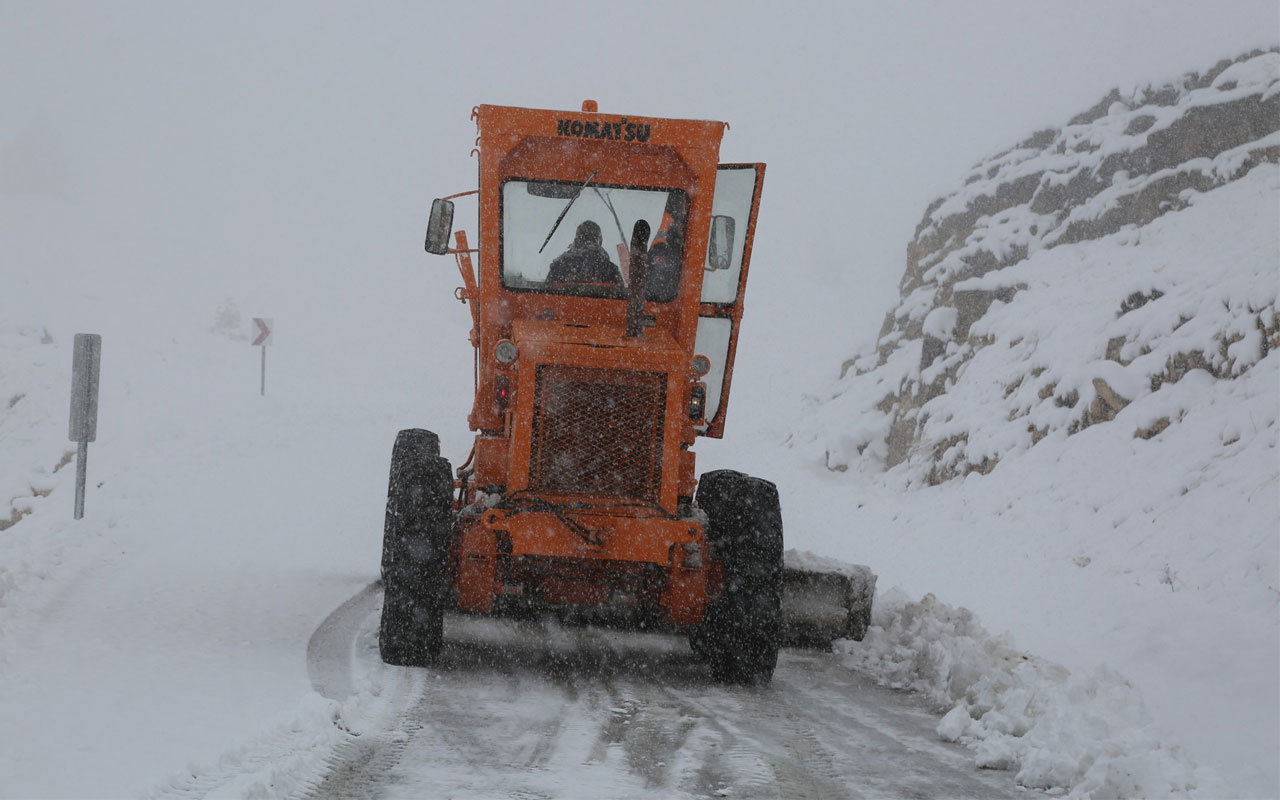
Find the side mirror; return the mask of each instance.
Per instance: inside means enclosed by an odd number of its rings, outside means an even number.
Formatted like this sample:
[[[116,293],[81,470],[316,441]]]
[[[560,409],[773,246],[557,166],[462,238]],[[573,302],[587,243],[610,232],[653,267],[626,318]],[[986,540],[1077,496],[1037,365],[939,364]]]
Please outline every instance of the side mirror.
[[[452,201],[435,198],[433,202],[425,239],[425,248],[426,252],[439,255],[444,254],[448,251],[448,243],[451,232],[454,212],[454,205]]]
[[[719,215],[713,216],[708,249],[708,270],[725,270],[730,268],[731,263],[735,230],[735,218],[728,216]]]

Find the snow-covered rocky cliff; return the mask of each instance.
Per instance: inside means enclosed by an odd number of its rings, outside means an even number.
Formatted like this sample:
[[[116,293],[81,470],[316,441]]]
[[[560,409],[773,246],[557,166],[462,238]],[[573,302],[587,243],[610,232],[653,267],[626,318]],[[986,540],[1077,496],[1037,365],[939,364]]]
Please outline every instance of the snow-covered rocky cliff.
[[[1253,52],[1165,85],[1113,92],[1063,126],[1042,131],[973,167],[959,190],[930,204],[909,246],[899,305],[887,314],[876,349],[845,362],[843,372],[858,398],[855,431],[827,447],[827,466],[844,470],[861,456],[887,468],[906,463],[913,479],[935,483],[974,471],[985,472],[1052,435],[1071,435],[1131,408],[1116,435],[1150,438],[1181,421],[1198,401],[1247,375],[1280,344],[1280,322],[1276,309],[1277,264],[1274,165],[1280,158],[1280,51]],[[1243,234],[1232,229],[1243,221],[1228,208],[1189,241],[1177,233],[1188,221],[1175,212],[1215,202],[1215,191],[1250,176],[1257,195],[1241,200],[1263,212]],[[1247,418],[1221,432],[1224,446],[1250,433]]]
[[[1066,701],[1036,712],[1055,684],[1039,678],[1024,692],[1013,668],[992,704],[983,683],[1000,670],[973,667],[964,647],[938,647],[939,638],[920,636],[921,619],[942,619],[953,633],[968,625],[962,615],[934,613],[932,596],[913,606],[880,595],[876,620],[856,658],[895,685],[919,687],[952,711],[938,733],[974,746],[979,762],[1005,764],[1023,785],[1097,796],[1263,797],[1280,791],[1275,755],[1280,745],[1280,455],[1280,318],[1280,50],[1247,54],[1167,85],[1114,92],[1060,129],[1045,130],[974,167],[959,190],[931,204],[908,249],[899,302],[888,314],[876,345],[844,363],[839,380],[812,401],[807,431],[795,441],[833,484],[856,498],[838,554],[873,565],[886,588],[924,577],[935,596],[977,610],[992,630],[1015,632],[1018,646],[1065,666]],[[1114,710],[1132,686],[1132,718]],[[1008,725],[1008,708],[1030,716],[1026,725]],[[1109,713],[1114,727],[1093,726]]]

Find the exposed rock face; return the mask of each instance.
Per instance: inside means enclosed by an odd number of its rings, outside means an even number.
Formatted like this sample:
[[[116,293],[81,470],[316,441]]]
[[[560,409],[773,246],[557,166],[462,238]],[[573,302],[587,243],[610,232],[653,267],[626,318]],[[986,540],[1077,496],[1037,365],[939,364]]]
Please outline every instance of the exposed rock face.
[[[997,341],[988,319],[993,308],[1003,308],[1046,275],[1026,265],[1046,263],[1043,251],[1118,235],[1136,245],[1151,222],[1190,205],[1196,196],[1241,179],[1260,165],[1280,162],[1280,48],[1222,61],[1204,74],[1190,74],[1170,85],[1140,89],[1126,96],[1115,90],[1060,129],[1047,129],[974,167],[960,190],[930,204],[909,246],[899,305],[887,314],[875,352],[846,362],[842,373],[877,374],[887,390],[877,407],[890,417],[884,457],[887,468],[918,458],[930,462],[929,479],[933,483],[972,471],[989,471],[1000,459],[1000,448],[973,449],[963,426],[939,423],[929,404],[954,388],[973,358]],[[1096,344],[1096,357],[1126,369],[1123,375],[1071,375],[1069,387],[1052,380],[1063,365],[1028,363],[1025,372],[1009,379],[1002,391],[1011,423],[1045,403],[1066,411],[1042,420],[1028,419],[1023,435],[1029,447],[1060,427],[1069,435],[1099,422],[1110,421],[1135,398],[1134,375],[1140,372],[1151,392],[1198,369],[1218,378],[1235,377],[1280,344],[1280,327],[1273,295],[1270,303],[1247,298],[1199,341],[1181,341],[1160,364],[1130,370],[1133,361],[1153,351],[1146,334],[1120,333]],[[1167,298],[1157,275],[1117,297],[1097,296],[1095,302],[1112,307],[1115,318],[1150,314],[1151,304],[1168,312],[1176,298]],[[1169,423],[1154,421],[1134,434],[1154,437]],[[1017,349],[1024,343],[1008,339],[1004,346]],[[1035,362],[1035,342],[1025,355]]]

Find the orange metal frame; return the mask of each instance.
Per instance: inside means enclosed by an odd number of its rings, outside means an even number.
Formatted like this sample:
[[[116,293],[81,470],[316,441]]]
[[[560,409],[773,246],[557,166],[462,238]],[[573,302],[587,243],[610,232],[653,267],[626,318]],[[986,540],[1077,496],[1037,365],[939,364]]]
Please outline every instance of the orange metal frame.
[[[618,369],[619,352],[626,352],[626,368],[664,373],[668,376],[658,508],[634,507],[553,512],[537,509],[471,509],[462,515],[452,549],[451,570],[461,609],[488,612],[505,590],[504,577],[534,564],[563,564],[567,558],[582,566],[582,576],[560,572],[547,581],[543,591],[566,602],[599,603],[602,589],[589,569],[619,563],[656,565],[664,569],[660,601],[670,621],[680,626],[700,622],[708,597],[718,591],[715,565],[687,558],[692,551],[706,555],[701,524],[676,516],[681,501],[692,497],[696,483],[691,446],[699,432],[688,414],[691,390],[700,380],[691,369],[698,315],[731,318],[733,326],[719,410],[702,435],[718,436],[722,433],[759,194],[753,200],[737,301],[729,305],[704,304],[700,301],[723,123],[602,114],[590,100],[579,113],[481,105],[472,110],[479,132],[479,248],[471,249],[464,231],[457,231],[454,252],[464,283],[456,295],[469,304],[473,324],[470,339],[477,352],[475,400],[468,424],[478,433],[466,470],[470,488],[461,505],[473,503],[477,492],[498,487],[509,493],[529,487],[535,369],[519,369],[520,363]],[[637,337],[624,338],[626,303],[616,300],[510,290],[501,281],[500,191],[507,177],[577,182],[594,173],[594,183],[683,190],[689,196],[682,280],[674,302],[645,304],[654,324]],[[500,365],[492,354],[502,339],[518,342],[519,361]],[[494,401],[500,379],[514,392],[505,410]],[[565,520],[565,512],[596,537],[588,541]],[[591,321],[569,336],[564,321]],[[480,253],[478,273],[470,256]]]
[[[734,303],[725,305],[702,303],[698,312],[700,316],[728,318],[732,320],[731,335],[724,375],[720,403],[714,418],[709,420],[704,435],[713,438],[721,438],[723,434],[741,320],[743,315],[745,293],[756,224],[760,204],[765,164],[759,163],[723,165],[729,167],[754,168],[757,173],[756,187],[752,200],[737,295]]]

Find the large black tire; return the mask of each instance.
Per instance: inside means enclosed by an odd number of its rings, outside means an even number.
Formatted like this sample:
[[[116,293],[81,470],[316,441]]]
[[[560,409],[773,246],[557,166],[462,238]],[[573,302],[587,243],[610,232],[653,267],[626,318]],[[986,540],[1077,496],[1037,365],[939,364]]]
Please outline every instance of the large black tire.
[[[412,429],[399,432],[392,454],[386,512],[381,569],[384,593],[379,640],[380,655],[385,663],[408,666],[427,666],[434,661],[441,648],[444,610],[448,596],[447,556],[453,524],[452,505],[453,476],[449,462],[438,455],[438,438],[428,430]]]
[[[708,661],[715,679],[736,684],[767,684],[773,676],[779,650],[783,563],[783,529],[777,489],[773,483],[730,470],[718,470],[703,475],[697,488],[696,503],[708,516],[707,538],[713,557],[723,565],[723,594],[709,605],[703,624],[689,634],[692,649]]]

